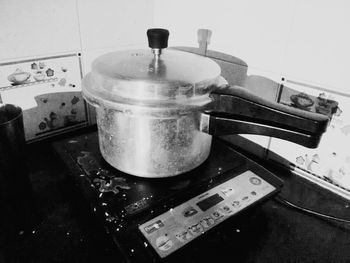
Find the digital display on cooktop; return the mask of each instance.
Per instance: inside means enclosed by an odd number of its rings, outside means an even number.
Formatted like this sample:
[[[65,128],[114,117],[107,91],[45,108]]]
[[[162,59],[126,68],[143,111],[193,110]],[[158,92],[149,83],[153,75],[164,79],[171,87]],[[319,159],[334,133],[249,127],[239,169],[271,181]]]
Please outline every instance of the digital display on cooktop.
[[[195,204],[203,211],[205,211],[212,207],[223,200],[225,200],[219,194],[215,194]]]

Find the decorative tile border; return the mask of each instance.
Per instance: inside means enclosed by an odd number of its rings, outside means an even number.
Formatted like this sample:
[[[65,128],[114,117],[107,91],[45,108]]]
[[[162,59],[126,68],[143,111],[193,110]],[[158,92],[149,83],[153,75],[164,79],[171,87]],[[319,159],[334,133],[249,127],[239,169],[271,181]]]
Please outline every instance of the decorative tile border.
[[[268,160],[272,160],[287,165],[289,163],[296,167],[294,172],[310,180],[314,181],[320,185],[346,198],[350,198],[350,152],[347,145],[350,145],[350,97],[345,94],[339,94],[339,92],[331,92],[325,88],[319,89],[311,85],[304,85],[295,81],[286,81],[282,84],[285,85],[280,95],[280,103],[286,104],[294,107],[298,107],[328,115],[332,117],[329,126],[322,138],[319,146],[315,149],[310,149],[285,141],[274,138],[272,138],[267,157]],[[301,100],[307,104],[301,105],[295,105],[291,97],[300,96]],[[337,107],[335,107],[337,101]]]
[[[4,63],[0,63],[0,95],[3,103],[8,103],[15,104],[21,107],[24,111],[23,115],[26,141],[30,142],[88,125],[88,115],[87,106],[84,101],[81,94],[81,85],[82,73],[80,53],[56,56],[36,58]]]

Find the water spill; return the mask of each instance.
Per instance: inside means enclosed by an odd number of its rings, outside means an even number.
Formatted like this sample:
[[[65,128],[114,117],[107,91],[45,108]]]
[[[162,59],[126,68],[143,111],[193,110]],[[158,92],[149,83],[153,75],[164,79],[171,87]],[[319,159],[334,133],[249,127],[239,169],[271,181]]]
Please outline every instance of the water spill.
[[[79,164],[88,175],[91,175],[91,172],[99,169],[99,165],[95,160],[93,157],[91,152],[83,151],[81,151],[82,156],[78,156],[77,159],[78,164]]]
[[[105,213],[106,217],[106,221],[112,223],[117,223],[118,221],[118,217],[116,216],[108,215],[110,214]]]
[[[123,189],[127,190],[132,188],[127,184],[125,179],[120,177],[114,177],[114,175],[111,171],[101,168],[99,164],[93,156],[93,153],[85,151],[81,151],[82,156],[78,156],[77,159],[78,164],[81,166],[88,176],[96,177],[98,178],[93,179],[93,184],[92,182],[91,187],[95,187],[95,183],[99,189],[100,193],[99,197],[102,198],[102,193],[111,192],[115,194],[119,193],[120,189]]]
[[[119,189],[118,188],[127,190],[131,187],[127,184],[125,179],[123,178],[118,177],[114,177],[112,178],[107,179],[103,179],[97,178],[93,179],[93,182],[99,184],[99,190],[101,193],[112,192],[115,194],[117,194],[119,193]]]

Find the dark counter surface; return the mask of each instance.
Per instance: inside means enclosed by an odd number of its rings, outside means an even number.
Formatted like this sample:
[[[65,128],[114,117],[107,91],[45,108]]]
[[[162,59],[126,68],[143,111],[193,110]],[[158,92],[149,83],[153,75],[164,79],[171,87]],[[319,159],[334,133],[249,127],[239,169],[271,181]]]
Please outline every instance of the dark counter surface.
[[[37,263],[73,262],[105,262],[110,259],[117,263],[120,256],[101,227],[89,211],[87,203],[78,192],[67,176],[66,168],[52,147],[52,140],[27,145],[26,154],[26,163],[27,171],[31,181],[33,201],[26,192],[25,196],[15,191],[15,186],[10,186],[15,195],[25,200],[16,202],[16,212],[11,215],[1,213],[0,230],[0,262],[33,262]]]
[[[105,232],[103,227],[93,214],[88,204],[70,178],[67,168],[52,146],[53,141],[57,145],[57,139],[28,145],[26,151],[26,164],[32,187],[32,200],[28,192],[23,198],[23,204],[11,215],[2,214],[0,233],[0,262],[102,262],[106,261],[123,262],[123,258],[110,238]],[[241,244],[221,244],[238,255],[239,262],[350,262],[350,224],[323,218],[303,212],[287,206],[273,198],[247,211],[236,219],[237,240],[241,240]],[[268,169],[276,173],[285,183],[279,196],[295,204],[309,209],[341,218],[350,219],[350,202],[300,177],[294,175],[276,166],[268,165]],[[11,186],[15,195],[21,198],[21,193],[16,193],[16,186]],[[6,208],[11,204],[0,203]]]

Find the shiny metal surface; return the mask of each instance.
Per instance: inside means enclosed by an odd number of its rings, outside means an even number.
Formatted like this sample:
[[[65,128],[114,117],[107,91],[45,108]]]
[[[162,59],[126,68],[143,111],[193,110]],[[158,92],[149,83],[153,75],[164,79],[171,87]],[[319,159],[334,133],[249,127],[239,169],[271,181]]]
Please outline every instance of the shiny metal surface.
[[[190,53],[173,50],[148,50],[133,50],[110,53],[97,58],[93,63],[91,72],[84,77],[82,84],[82,92],[86,101],[96,107],[100,149],[104,159],[114,167],[126,173],[144,177],[164,177],[173,176],[184,173],[196,167],[206,160],[210,152],[211,136],[199,131],[200,112],[210,104],[209,94],[222,80],[220,66],[210,59]]]
[[[89,79],[83,86],[83,91],[95,98],[105,101],[114,102],[119,102],[127,99],[141,101],[177,101],[201,96],[210,92],[211,85],[216,84],[220,77],[221,70],[218,64],[208,58],[185,52],[173,50],[163,50],[160,55],[155,56],[151,50],[132,50],[109,53],[98,58],[93,63]]]
[[[124,172],[141,177],[168,177],[184,173],[193,169],[206,160],[209,155],[212,137],[199,131],[200,114],[210,103],[209,93],[223,80],[220,74],[220,67],[210,59],[184,52],[163,50],[155,55],[151,50],[138,50],[111,53],[98,58],[93,64],[92,71],[84,77],[82,84],[84,97],[87,102],[96,107],[100,150],[105,160],[114,167]]]
[[[25,142],[24,126],[23,121],[23,113],[21,108],[15,105],[9,104],[0,104],[0,176],[4,171],[10,171],[15,168],[13,167],[22,161],[20,160],[23,158],[23,154]]]
[[[124,172],[141,177],[170,177],[190,171],[204,162],[209,155],[212,135],[235,134],[261,134],[289,140],[308,147],[316,147],[324,130],[319,131],[319,127],[327,127],[328,118],[298,112],[264,100],[238,87],[227,86],[227,81],[220,76],[221,72],[220,66],[209,58],[182,51],[158,49],[154,50],[133,50],[110,53],[97,58],[93,63],[91,72],[84,77],[82,84],[82,93],[86,101],[96,107],[100,149],[104,159],[114,167]],[[304,130],[300,129],[300,123],[305,123]]]
[[[100,151],[107,162],[117,169],[127,173],[143,177],[165,177],[174,176],[192,170],[206,160],[209,155],[212,137],[210,135],[200,132],[198,128],[200,111],[191,111],[186,114],[171,114],[167,116],[159,117],[155,117],[149,114],[126,113],[122,111],[101,106],[97,108],[97,116]]]

